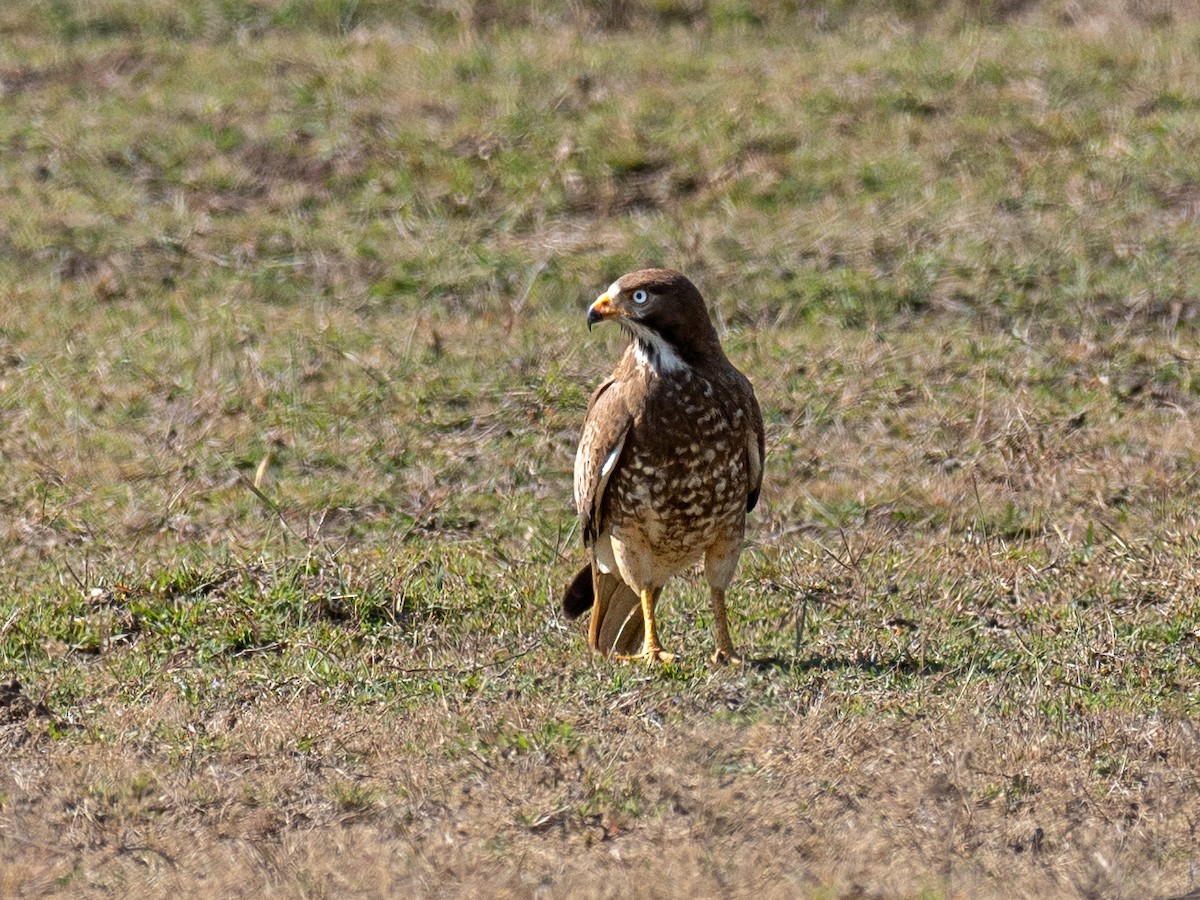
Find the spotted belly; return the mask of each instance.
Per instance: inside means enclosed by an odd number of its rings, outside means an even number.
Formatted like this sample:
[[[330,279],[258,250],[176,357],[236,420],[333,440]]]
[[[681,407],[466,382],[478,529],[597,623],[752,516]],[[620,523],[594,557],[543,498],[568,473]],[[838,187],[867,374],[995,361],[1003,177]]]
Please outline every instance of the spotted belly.
[[[718,453],[714,447],[703,448],[693,443],[666,457],[636,449],[615,473],[606,493],[606,517],[611,535],[621,541],[633,540],[648,546],[662,565],[681,568],[698,558],[719,539],[741,534],[745,521],[748,478],[744,456],[739,453]]]

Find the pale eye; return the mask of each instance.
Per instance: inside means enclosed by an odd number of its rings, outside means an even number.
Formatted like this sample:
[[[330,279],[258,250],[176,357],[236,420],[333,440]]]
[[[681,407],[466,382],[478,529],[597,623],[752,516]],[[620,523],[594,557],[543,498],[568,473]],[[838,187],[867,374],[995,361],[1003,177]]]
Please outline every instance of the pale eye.
[[[648,295],[645,290],[639,289],[632,294],[632,299],[637,304],[643,304],[648,300]]]

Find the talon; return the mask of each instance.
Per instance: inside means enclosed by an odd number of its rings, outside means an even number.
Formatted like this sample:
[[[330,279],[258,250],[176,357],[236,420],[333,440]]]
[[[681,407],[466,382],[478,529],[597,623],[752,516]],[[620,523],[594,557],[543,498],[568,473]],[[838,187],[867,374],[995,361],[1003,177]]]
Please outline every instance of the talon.
[[[615,655],[616,659],[624,661],[643,661],[649,664],[659,663],[660,664],[673,662],[676,659],[675,654],[665,651],[660,648],[644,649],[641,653],[628,655],[620,654]]]
[[[743,658],[731,649],[718,649],[711,657],[712,664],[716,666],[725,665],[740,665],[744,662]]]
[[[641,590],[641,604],[645,632],[641,652],[636,655],[618,655],[617,659],[628,660],[641,660],[652,665],[672,662],[675,658],[674,654],[664,651],[659,644],[654,610],[654,606],[658,595],[658,590],[647,588]]]

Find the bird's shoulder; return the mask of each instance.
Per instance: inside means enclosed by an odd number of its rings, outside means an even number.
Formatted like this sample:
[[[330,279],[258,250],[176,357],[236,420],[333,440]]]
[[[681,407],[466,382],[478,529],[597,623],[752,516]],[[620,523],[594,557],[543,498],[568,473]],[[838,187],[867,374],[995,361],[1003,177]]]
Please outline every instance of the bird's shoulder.
[[[631,355],[628,351],[618,363],[611,375],[595,388],[589,399],[585,416],[585,427],[595,417],[610,416],[619,411],[631,413],[638,400],[645,395],[647,388],[647,380],[634,362]]]

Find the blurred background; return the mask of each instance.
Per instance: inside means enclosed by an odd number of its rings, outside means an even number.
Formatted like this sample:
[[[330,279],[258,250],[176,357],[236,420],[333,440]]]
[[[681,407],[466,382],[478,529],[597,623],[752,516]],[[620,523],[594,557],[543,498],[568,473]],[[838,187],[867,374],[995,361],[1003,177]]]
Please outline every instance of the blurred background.
[[[521,895],[595,896],[637,887],[664,896],[1180,896],[1194,888],[1200,605],[1195,484],[1200,462],[1196,324],[1200,283],[1200,4],[1159,0],[785,2],[678,0],[387,3],[376,0],[51,0],[0,5],[0,895]],[[581,561],[570,474],[587,396],[622,351],[617,329],[586,331],[585,306],[620,273],[652,263],[684,270],[707,297],[730,358],[753,380],[768,426],[766,480],[730,600],[732,631],[750,666],[711,673],[707,601],[694,579],[678,578],[663,604],[664,641],[681,659],[656,673],[598,662],[557,614],[559,590]]]

